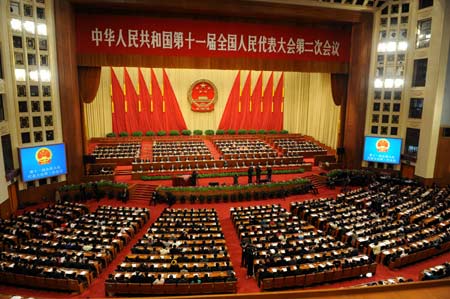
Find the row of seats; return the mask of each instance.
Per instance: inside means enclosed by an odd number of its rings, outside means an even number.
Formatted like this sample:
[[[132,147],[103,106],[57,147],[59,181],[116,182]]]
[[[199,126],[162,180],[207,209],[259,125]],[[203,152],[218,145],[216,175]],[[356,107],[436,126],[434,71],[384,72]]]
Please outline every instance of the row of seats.
[[[108,144],[102,144],[96,145],[95,150],[90,154],[98,159],[115,159],[132,158],[136,158],[140,157],[141,149],[141,143],[135,142],[128,143]]]
[[[207,294],[234,293],[236,292],[236,282],[218,282],[194,284],[187,283],[158,285],[146,283],[108,283],[107,281],[105,291],[107,296],[113,296],[117,294],[141,295],[146,294],[173,295],[198,295],[202,294],[207,295]]]
[[[323,230],[347,243],[357,247],[367,254],[391,268],[397,268],[448,250],[450,243],[450,197],[448,188],[436,189],[407,184],[377,181],[365,189],[360,188],[349,193],[338,195],[336,200],[331,198],[291,203],[291,211]]]
[[[419,274],[419,280],[423,281],[426,280],[431,280],[442,279],[450,277],[450,262],[447,261],[447,262],[425,269]]]
[[[93,214],[86,214],[87,206],[65,202],[56,206],[58,211],[80,211],[80,217],[71,219],[59,226],[28,239],[22,239],[19,244],[8,247],[0,255],[0,281],[7,283],[32,287],[81,292],[88,286],[113,259],[117,254],[150,217],[148,209],[132,208],[119,209],[101,205]],[[47,284],[51,281],[56,279],[57,285]],[[33,276],[28,280],[21,279],[26,276]],[[75,289],[73,281],[77,282],[78,286]],[[45,215],[51,215],[44,209]],[[33,212],[39,215],[42,211]],[[17,276],[17,280],[11,279]]]
[[[5,246],[20,245],[21,240],[25,240],[51,230],[55,227],[59,226],[66,222],[76,218],[90,211],[86,206],[81,204],[65,202],[63,205],[52,205],[48,207],[26,212],[23,214],[18,216],[14,216],[10,219],[0,219],[0,239]]]
[[[184,292],[191,294],[236,292],[236,279],[215,209],[176,209],[166,208],[145,235],[132,249],[132,254],[128,255],[106,282],[106,290],[108,295],[127,294],[149,294],[153,295],[172,294],[180,294]],[[185,284],[194,285],[206,285],[205,289],[193,287],[186,290]],[[208,284],[217,284],[213,287]]]
[[[241,140],[239,139],[235,140],[231,139],[229,140],[215,140],[214,143],[218,150],[223,156],[233,154],[238,154],[242,155],[249,154],[269,154],[272,156],[276,156],[277,154],[276,150],[275,150],[266,143],[260,140],[255,139]]]
[[[376,263],[369,264],[371,265],[357,266],[352,268],[348,268],[332,270],[328,270],[321,272],[306,274],[273,277],[262,279],[261,286],[261,290],[283,289],[288,288],[309,287],[310,286],[353,278],[367,275],[369,273],[375,273],[377,265]]]
[[[201,161],[163,162],[155,162],[139,164],[132,164],[132,174],[139,174],[136,178],[137,180],[142,173],[182,171],[217,169],[242,168],[259,165],[267,167],[286,166],[293,166],[298,165],[308,171],[313,166],[308,163],[303,163],[303,157],[292,157],[288,158],[284,157],[268,158],[245,159],[237,160],[219,160]]]
[[[258,283],[263,289],[293,286],[291,277],[299,277],[298,286],[305,286],[304,282],[300,282],[300,277],[310,274],[322,273],[314,279],[314,283],[329,281],[319,277],[327,271],[340,272],[349,269],[360,269],[353,272],[358,276],[362,274],[359,270],[363,271],[368,270],[373,261],[366,255],[360,254],[357,249],[337,240],[321,231],[313,231],[314,227],[310,226],[303,220],[299,220],[297,216],[276,205],[266,205],[268,206],[244,207],[232,208],[230,211],[233,222],[242,242],[243,256],[243,263],[247,268],[247,274],[251,276],[255,273]],[[274,286],[268,284],[267,280],[280,278],[281,277],[290,277],[289,282]]]
[[[394,277],[396,278],[382,279],[384,280],[373,281],[353,286],[354,287],[360,287],[377,286],[392,285],[410,282],[414,281],[411,279],[407,279],[403,277]]]
[[[284,156],[308,156],[306,157],[312,156],[307,153],[312,153],[316,155],[323,155],[327,153],[327,150],[321,146],[314,143],[310,141],[305,141],[293,138],[281,138],[272,140],[274,147],[282,152]]]
[[[209,149],[203,141],[184,141],[166,142],[154,142],[152,150],[153,152],[154,162],[159,161],[154,159],[157,157],[161,158],[163,157],[167,158],[174,157],[178,159],[181,156],[196,156],[207,155],[211,156]]]

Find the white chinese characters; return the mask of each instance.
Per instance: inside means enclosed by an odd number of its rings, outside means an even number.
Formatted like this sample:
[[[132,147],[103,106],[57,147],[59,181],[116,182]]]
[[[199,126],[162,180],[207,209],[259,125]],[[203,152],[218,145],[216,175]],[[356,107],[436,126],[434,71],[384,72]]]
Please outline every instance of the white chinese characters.
[[[340,56],[340,42],[333,40],[323,40],[319,39],[307,40],[301,37],[291,37],[259,35],[231,34],[205,32],[203,37],[194,36],[193,32],[171,31],[159,31],[144,29],[127,29],[129,30],[107,28],[103,29],[97,27],[91,31],[91,41],[96,47],[103,46],[110,47],[160,49],[167,50],[193,50],[195,45],[195,50],[206,50],[212,52],[231,52],[267,54],[300,55],[307,54],[317,56]]]

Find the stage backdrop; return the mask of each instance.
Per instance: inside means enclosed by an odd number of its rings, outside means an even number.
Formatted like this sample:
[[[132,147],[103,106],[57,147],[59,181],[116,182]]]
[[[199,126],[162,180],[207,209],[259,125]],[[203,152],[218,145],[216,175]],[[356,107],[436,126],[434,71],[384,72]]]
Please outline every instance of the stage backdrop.
[[[340,108],[334,104],[331,92],[330,74],[322,73],[306,73],[284,72],[283,128],[293,133],[299,133],[308,135],[329,146],[335,148],[338,134]],[[192,131],[196,129],[205,130],[211,129],[216,130],[219,126],[233,84],[239,71],[235,70],[181,69],[164,69],[167,75],[176,98],[187,128]],[[100,85],[96,97],[92,103],[84,104],[84,110],[87,138],[98,137],[103,137],[108,133],[113,131],[111,73],[112,69],[125,94],[131,92],[124,87],[124,67],[102,67]],[[195,112],[191,110],[191,104],[188,98],[188,93],[192,83],[202,78],[211,81],[217,88],[217,100],[214,105],[214,110],[210,112]],[[261,71],[240,71],[240,84],[242,88],[249,74],[251,78],[251,90],[253,91],[261,75]],[[139,68],[126,68],[136,91],[139,92]],[[140,68],[148,89],[151,90],[151,68]],[[163,69],[153,69],[160,89],[163,89]],[[262,88],[266,87],[272,73],[263,71],[262,76]],[[275,89],[283,72],[273,72],[273,85]],[[252,129],[260,129],[256,127]]]

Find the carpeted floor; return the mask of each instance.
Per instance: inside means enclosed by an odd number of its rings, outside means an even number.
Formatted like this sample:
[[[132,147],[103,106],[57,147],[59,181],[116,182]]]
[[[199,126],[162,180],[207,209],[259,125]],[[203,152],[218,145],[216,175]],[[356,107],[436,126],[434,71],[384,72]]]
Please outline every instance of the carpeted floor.
[[[293,201],[300,201],[313,198],[335,196],[340,190],[330,190],[321,188],[319,195],[315,195],[308,194],[289,197],[285,199],[271,199],[255,201],[202,204],[198,204],[194,207],[211,208],[215,208],[218,214],[220,223],[226,240],[232,263],[234,267],[238,280],[238,293],[252,293],[259,292],[255,279],[246,279],[246,273],[245,269],[240,267],[241,255],[240,243],[230,218],[230,207],[257,205],[272,204],[279,204],[289,210],[289,204]],[[112,273],[130,251],[133,245],[144,235],[147,230],[160,214],[166,206],[165,204],[159,204],[150,208],[146,202],[129,200],[125,206],[148,207],[151,209],[151,219],[132,240],[118,255],[115,259],[101,274],[86,291],[81,294],[71,294],[28,289],[2,285],[0,285],[0,294],[16,294],[24,296],[55,298],[92,298],[105,297],[104,282],[110,273]],[[401,269],[393,271],[384,266],[379,265],[375,276],[370,278],[364,278],[312,287],[309,289],[336,288],[346,287],[370,281],[379,280],[400,276],[417,280],[420,271],[430,266],[442,263],[450,260],[450,252],[412,265]],[[96,209],[98,205],[105,205],[120,206],[125,204],[116,200],[103,199],[98,203],[92,200],[88,203],[92,212]],[[288,180],[297,177],[311,175],[311,171],[305,174],[273,175],[274,181]],[[200,185],[208,185],[209,182],[216,181],[223,183],[231,184],[233,178],[212,178],[210,179],[200,179]],[[193,207],[190,203],[184,204],[175,204],[172,208],[189,208]],[[170,181],[159,181],[150,183],[157,185],[170,185]],[[240,176],[239,181],[243,185],[248,178]],[[320,169],[314,168],[313,173],[319,173]],[[37,208],[33,207],[28,209]]]

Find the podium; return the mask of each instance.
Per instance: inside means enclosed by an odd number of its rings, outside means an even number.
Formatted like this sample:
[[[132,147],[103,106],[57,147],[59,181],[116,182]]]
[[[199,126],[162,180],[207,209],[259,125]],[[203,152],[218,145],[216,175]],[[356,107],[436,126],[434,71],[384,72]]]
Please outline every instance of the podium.
[[[180,176],[176,176],[172,177],[172,186],[176,187],[181,186],[195,186],[192,181],[192,176],[190,175],[178,175]]]

